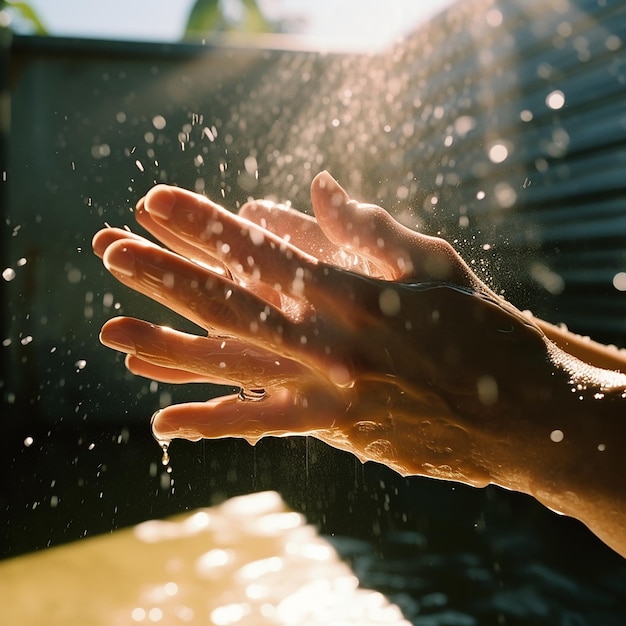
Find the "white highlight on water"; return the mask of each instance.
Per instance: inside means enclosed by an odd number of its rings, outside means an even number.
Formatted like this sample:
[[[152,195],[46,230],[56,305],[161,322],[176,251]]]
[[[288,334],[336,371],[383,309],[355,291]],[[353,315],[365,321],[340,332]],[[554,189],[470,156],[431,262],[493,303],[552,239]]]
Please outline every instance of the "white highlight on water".
[[[551,432],[550,437],[551,440],[556,443],[563,441],[564,437],[564,432],[558,429],[556,429]]]

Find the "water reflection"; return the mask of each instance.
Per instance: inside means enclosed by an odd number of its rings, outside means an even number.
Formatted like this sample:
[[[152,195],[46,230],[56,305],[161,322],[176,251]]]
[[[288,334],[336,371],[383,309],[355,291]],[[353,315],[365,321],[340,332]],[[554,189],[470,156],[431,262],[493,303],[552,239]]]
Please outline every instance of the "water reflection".
[[[3,617],[7,623],[33,626],[42,624],[70,626],[74,624],[129,626],[154,623],[175,624],[256,625],[285,624],[374,626],[379,624],[407,626],[401,610],[378,592],[361,588],[349,566],[340,560],[335,549],[309,526],[301,515],[288,509],[276,492],[262,492],[229,500],[218,506],[173,519],[148,521],[109,537],[99,538],[6,562],[0,569],[4,592]]]

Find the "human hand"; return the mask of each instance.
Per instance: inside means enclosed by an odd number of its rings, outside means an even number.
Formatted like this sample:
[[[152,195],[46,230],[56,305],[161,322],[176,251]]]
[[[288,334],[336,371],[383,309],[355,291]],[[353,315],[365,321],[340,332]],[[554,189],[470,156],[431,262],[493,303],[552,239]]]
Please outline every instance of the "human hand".
[[[165,305],[208,331],[208,336],[195,336],[123,316],[109,321],[102,329],[101,342],[127,354],[126,366],[136,374],[164,382],[205,382],[241,386],[243,394],[162,408],[152,426],[160,439],[241,436],[253,442],[266,435],[308,434],[355,454],[362,460],[380,461],[405,474],[420,474],[483,485],[498,479],[492,447],[513,445],[521,429],[502,417],[520,402],[519,377],[529,386],[541,385],[546,363],[544,336],[534,323],[487,289],[446,241],[414,232],[393,220],[382,208],[354,202],[329,174],[323,172],[313,180],[311,192],[314,217],[264,201],[247,203],[237,216],[195,193],[157,185],[137,206],[136,219],[167,248],[120,229],[104,229],[94,237],[94,249],[114,276],[123,283]]]

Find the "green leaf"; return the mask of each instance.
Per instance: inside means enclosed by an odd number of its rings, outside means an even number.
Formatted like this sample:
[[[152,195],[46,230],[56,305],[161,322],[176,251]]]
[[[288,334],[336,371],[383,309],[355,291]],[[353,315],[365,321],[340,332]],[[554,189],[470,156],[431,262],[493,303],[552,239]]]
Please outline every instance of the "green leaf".
[[[235,31],[246,33],[275,32],[275,25],[264,16],[260,8],[257,0],[240,0],[243,11],[242,19],[234,23],[226,17],[224,13],[221,0],[196,0],[190,12],[184,35],[184,39],[195,39],[213,32]]]
[[[220,5],[220,0],[196,0],[196,1],[190,12],[185,31],[184,39],[194,38],[202,34],[223,30],[226,24],[224,18]]]
[[[25,2],[18,2],[11,0],[7,0],[7,7],[18,13],[32,25],[34,33],[38,35],[47,35],[48,31],[34,10]]]
[[[252,33],[271,32],[274,30],[272,23],[265,18],[258,5],[257,0],[243,0],[243,4],[245,8],[245,14],[243,27],[241,30]]]

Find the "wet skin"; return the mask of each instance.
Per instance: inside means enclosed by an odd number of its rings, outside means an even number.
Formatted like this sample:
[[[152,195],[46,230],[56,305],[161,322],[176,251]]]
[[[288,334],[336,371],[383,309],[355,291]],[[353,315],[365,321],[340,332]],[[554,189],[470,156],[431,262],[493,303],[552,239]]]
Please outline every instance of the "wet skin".
[[[579,518],[617,550],[626,555],[626,489],[619,479],[624,462],[613,442],[626,439],[623,356],[577,338],[517,310],[482,283],[447,242],[406,229],[380,207],[357,203],[325,172],[312,182],[311,195],[315,218],[266,201],[249,202],[235,215],[200,195],[172,187],[156,186],[137,204],[136,219],[163,247],[127,231],[108,227],[94,236],[94,249],[117,280],[184,315],[208,333],[196,336],[125,317],[113,318],[102,327],[101,342],[127,354],[126,366],[136,374],[168,383],[209,382],[266,390],[261,399],[243,400],[237,395],[163,408],[152,423],[156,434],[163,439],[241,437],[253,442],[266,435],[309,434],[367,460],[382,462],[402,473],[455,480],[478,486],[493,483],[534,495],[548,506]],[[565,434],[563,441],[555,444],[550,433],[559,430]]]

